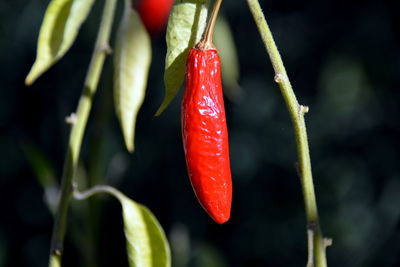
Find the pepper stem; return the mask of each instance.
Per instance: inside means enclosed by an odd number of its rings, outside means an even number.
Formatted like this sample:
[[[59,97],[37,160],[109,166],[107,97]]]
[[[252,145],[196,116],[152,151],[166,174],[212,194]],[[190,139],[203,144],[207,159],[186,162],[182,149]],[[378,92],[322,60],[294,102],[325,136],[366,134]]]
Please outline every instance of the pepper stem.
[[[215,0],[214,4],[213,9],[206,27],[205,31],[201,40],[196,46],[196,48],[202,50],[211,49],[215,49],[215,47],[212,41],[215,26],[218,15],[222,1],[223,0]]]

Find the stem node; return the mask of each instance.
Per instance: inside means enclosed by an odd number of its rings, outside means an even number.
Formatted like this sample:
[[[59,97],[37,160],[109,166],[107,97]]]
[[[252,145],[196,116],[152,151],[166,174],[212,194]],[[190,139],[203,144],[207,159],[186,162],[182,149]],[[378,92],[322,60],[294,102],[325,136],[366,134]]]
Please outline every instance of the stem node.
[[[309,112],[309,107],[307,106],[300,105],[299,108],[300,114],[303,115]]]
[[[307,226],[307,229],[315,232],[318,228],[318,224],[315,222],[309,222]]]
[[[105,53],[107,55],[113,54],[112,53],[113,51],[111,47],[108,43],[106,43],[100,46],[100,52]]]
[[[326,236],[323,240],[323,241],[325,248],[330,246],[334,243],[333,242],[332,238],[328,238]]]
[[[274,81],[279,84],[282,83],[283,83],[285,76],[283,74],[279,73],[277,73],[274,77]]]
[[[57,256],[61,256],[62,254],[62,250],[59,246],[59,248],[53,248],[51,252],[53,254]]]
[[[70,115],[65,118],[65,122],[68,124],[72,125],[76,124],[77,120],[77,118],[76,113],[71,113]]]

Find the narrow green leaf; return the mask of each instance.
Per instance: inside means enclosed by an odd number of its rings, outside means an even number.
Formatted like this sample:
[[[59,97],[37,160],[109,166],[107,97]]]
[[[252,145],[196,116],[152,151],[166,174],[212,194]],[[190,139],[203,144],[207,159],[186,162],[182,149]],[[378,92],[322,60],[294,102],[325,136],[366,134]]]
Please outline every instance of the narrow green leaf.
[[[136,120],[138,112],[144,100],[148,77],[148,74],[151,61],[151,41],[149,35],[136,11],[127,6],[125,10],[119,27],[116,41],[114,63],[114,90],[115,110],[121,126],[126,146],[131,153],[134,149],[134,137]]]
[[[224,16],[220,15],[216,23],[215,30],[213,37],[216,47],[219,48],[219,53],[221,60],[222,76],[222,80],[224,84],[224,93],[232,100],[236,100],[242,95],[242,91],[238,83],[240,72],[236,47],[230,26]]]
[[[25,81],[27,85],[31,84],[42,74],[47,70],[67,52],[73,43],[83,22],[84,22],[93,4],[94,0],[52,0],[47,9],[42,23],[39,35],[37,49],[37,56],[35,62],[30,71]]]
[[[189,49],[193,47],[200,39],[206,25],[208,0],[177,0],[171,12],[168,23],[166,39],[167,49],[164,78],[165,88],[165,96],[163,101],[155,116],[159,116],[168,106],[178,92],[180,87],[183,83],[185,71],[185,64]]]

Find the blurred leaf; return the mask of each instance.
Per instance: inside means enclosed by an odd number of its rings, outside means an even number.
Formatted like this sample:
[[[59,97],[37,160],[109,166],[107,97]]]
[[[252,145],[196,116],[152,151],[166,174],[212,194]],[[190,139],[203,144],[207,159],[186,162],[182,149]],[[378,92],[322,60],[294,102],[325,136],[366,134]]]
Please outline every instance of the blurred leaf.
[[[85,20],[93,4],[94,0],[52,0],[47,9],[42,24],[39,35],[37,47],[37,56],[35,62],[28,75],[25,82],[28,85],[32,84],[35,80],[61,58],[69,49],[72,45],[82,24]]]
[[[24,144],[22,147],[29,164],[33,170],[38,181],[44,189],[56,185],[55,174],[52,165],[48,159],[40,149],[32,144]]]
[[[214,247],[206,243],[203,243],[205,244],[201,244],[196,250],[196,253],[194,258],[195,266],[201,267],[205,266],[210,267],[226,267],[227,265],[223,257],[219,251]]]
[[[107,186],[98,186],[90,189],[85,193],[79,193],[75,192],[75,198],[80,199],[84,199],[96,193],[107,193],[112,195],[120,201],[122,207],[124,226],[124,231],[127,243],[127,250],[129,266],[134,267],[171,267],[171,254],[169,245],[163,229],[151,211],[144,206],[130,199],[113,187]]]
[[[216,47],[220,49],[218,50],[221,60],[222,76],[222,80],[224,84],[224,91],[228,97],[232,100],[236,100],[242,95],[242,91],[238,83],[240,73],[240,69],[238,59],[235,43],[230,26],[228,22],[224,16],[220,15],[217,20],[213,37]]]
[[[53,167],[53,165],[43,152],[39,148],[32,144],[27,143],[22,145],[22,149],[24,152],[27,160],[34,173],[37,180],[44,190],[45,200],[48,207],[53,214],[55,214],[57,206],[59,195],[59,190],[58,185]]]
[[[165,65],[164,81],[166,90],[164,100],[154,116],[159,116],[168,106],[178,92],[180,87],[182,84],[184,79],[186,59],[188,54],[189,49],[193,47],[200,39],[203,33],[206,24],[208,0],[177,0],[171,12],[168,23],[166,39],[167,45],[167,51]]]
[[[172,227],[169,235],[171,244],[173,264],[174,267],[181,267],[188,266],[188,262],[190,258],[191,251],[190,242],[190,237],[188,229],[186,225],[179,223],[175,223]]]
[[[361,130],[369,128],[375,124],[375,117],[380,112],[375,102],[376,99],[374,90],[371,85],[362,65],[358,61],[338,56],[328,62],[321,71],[321,75],[319,83],[319,90],[315,107],[312,111],[316,114],[312,116],[324,127],[319,127],[317,134],[321,136],[331,136],[338,138],[351,135]]]
[[[151,61],[151,42],[147,31],[141,21],[139,16],[136,11],[132,9],[128,6],[125,10],[119,27],[116,42],[114,62],[114,90],[115,110],[121,126],[126,146],[131,153],[134,149],[134,140],[136,119],[139,110],[144,100],[147,83],[149,69]]]
[[[334,115],[338,117],[339,119],[346,118],[350,115],[354,114],[354,112],[367,102],[371,90],[365,76],[362,66],[358,62],[347,59],[337,58],[329,62],[322,71],[320,83],[321,87],[318,97],[322,107],[330,110],[335,109]]]

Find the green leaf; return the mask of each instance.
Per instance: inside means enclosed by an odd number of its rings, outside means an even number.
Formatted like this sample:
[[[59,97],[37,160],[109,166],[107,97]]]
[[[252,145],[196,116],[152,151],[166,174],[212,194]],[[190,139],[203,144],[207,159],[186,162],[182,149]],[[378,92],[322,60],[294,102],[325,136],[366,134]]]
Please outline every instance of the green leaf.
[[[165,65],[164,81],[165,85],[165,96],[163,101],[155,116],[159,116],[168,106],[178,92],[180,87],[182,84],[184,79],[186,59],[188,54],[189,49],[193,47],[200,39],[206,25],[208,0],[177,0],[171,12],[168,23],[166,39],[167,45],[167,51]]]
[[[61,260],[59,255],[51,254],[50,257],[49,263],[49,267],[61,267]]]
[[[138,112],[144,100],[148,77],[148,74],[151,61],[151,41],[149,35],[136,11],[132,9],[128,6],[125,10],[119,27],[116,41],[114,63],[114,92],[115,110],[121,126],[126,146],[131,153],[134,149],[134,137],[136,120]]]
[[[73,43],[83,22],[84,22],[93,4],[94,0],[52,0],[47,9],[42,24],[39,35],[37,49],[37,56],[35,62],[30,71],[25,81],[27,85],[31,84],[42,74],[47,70],[67,52]]]
[[[220,48],[219,53],[221,60],[222,75],[222,79],[224,86],[224,91],[227,96],[232,100],[236,100],[242,95],[242,91],[238,83],[240,72],[236,47],[230,26],[224,16],[220,15],[217,20],[213,37],[216,47]]]
[[[98,185],[82,193],[74,192],[74,197],[77,199],[85,199],[97,193],[107,193],[112,195],[118,199],[122,206],[124,229],[127,245],[128,262],[130,267],[171,267],[171,254],[169,245],[163,229],[151,211],[144,206],[128,198],[116,189],[112,187],[104,185]]]
[[[171,262],[170,249],[165,235],[159,223],[153,214],[146,207],[135,202],[125,197],[119,198],[123,208],[123,214],[125,229],[125,234],[127,242],[128,257],[129,265],[132,267],[167,267],[171,266]]]

